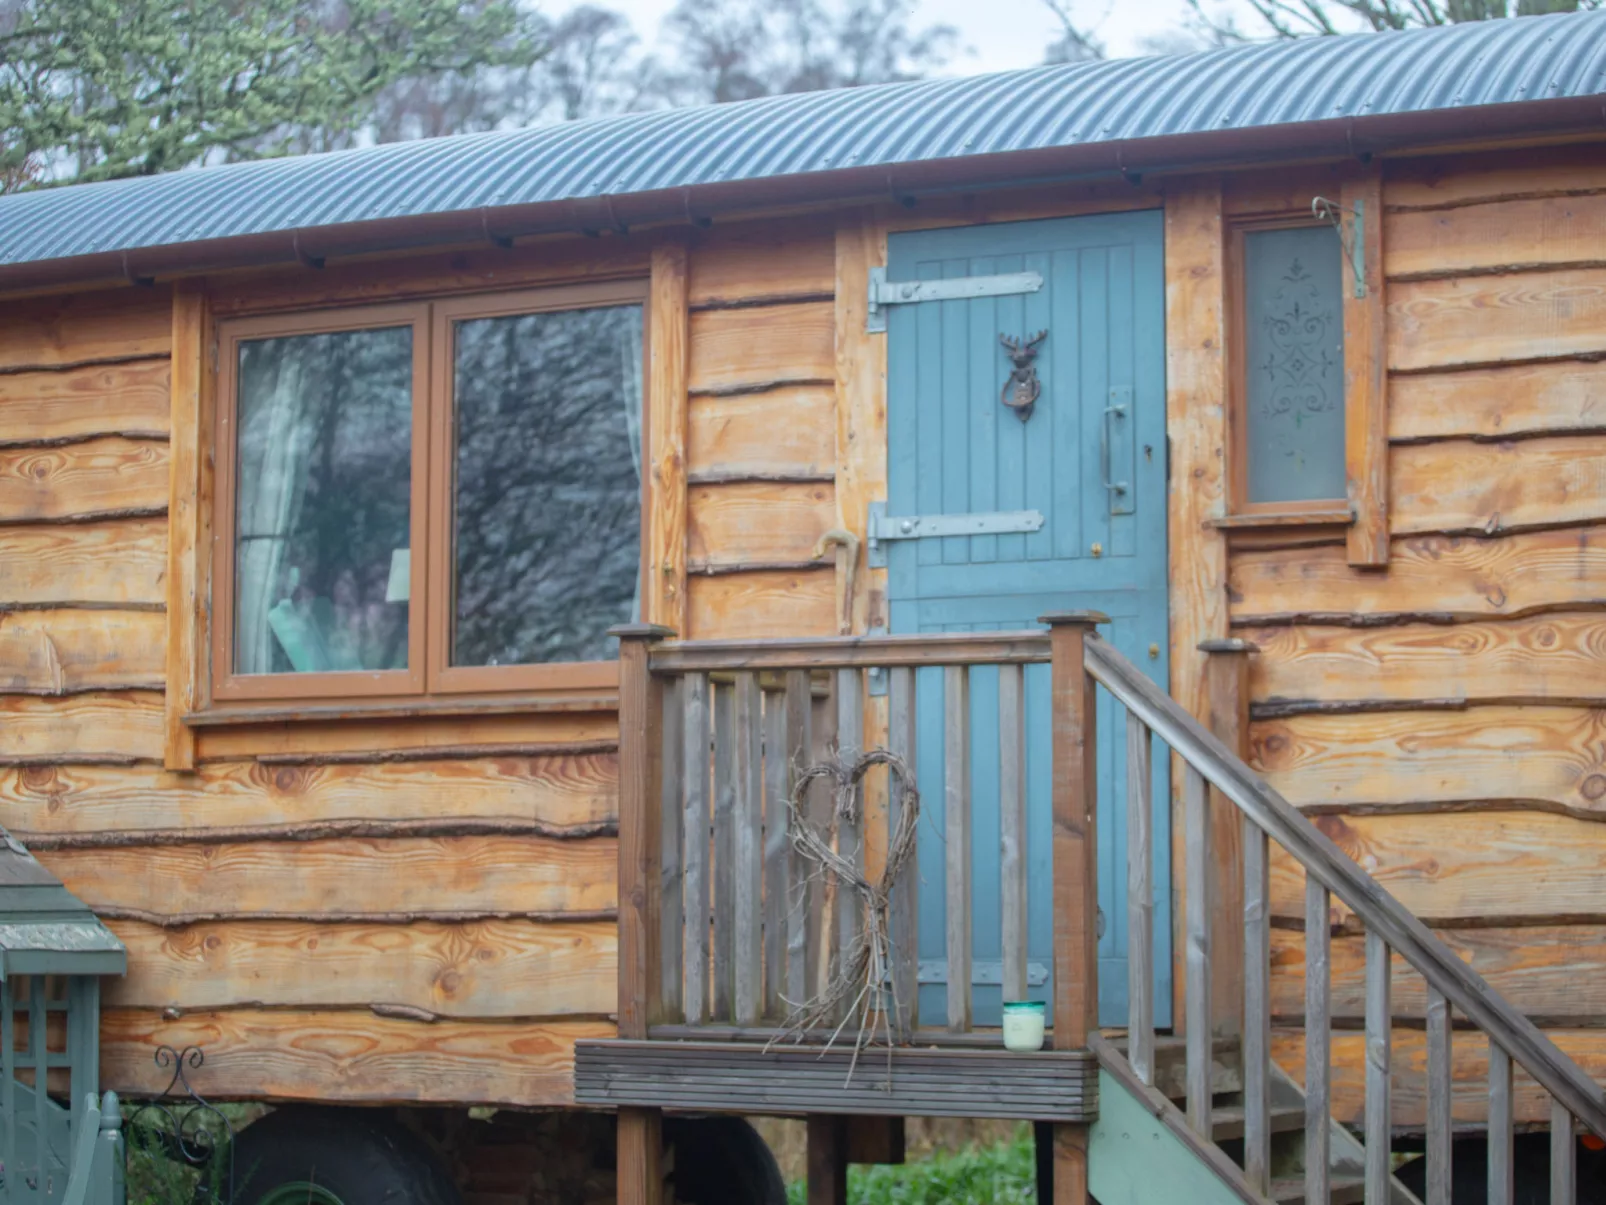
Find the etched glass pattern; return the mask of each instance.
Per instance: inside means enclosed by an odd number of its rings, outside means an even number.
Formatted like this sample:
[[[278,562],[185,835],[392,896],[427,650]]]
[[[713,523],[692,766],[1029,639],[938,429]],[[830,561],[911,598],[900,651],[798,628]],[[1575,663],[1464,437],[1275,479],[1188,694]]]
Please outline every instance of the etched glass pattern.
[[[1336,230],[1326,225],[1249,232],[1244,238],[1245,331],[1247,491],[1251,504],[1345,498],[1346,492],[1344,457],[1344,377],[1340,242]]]

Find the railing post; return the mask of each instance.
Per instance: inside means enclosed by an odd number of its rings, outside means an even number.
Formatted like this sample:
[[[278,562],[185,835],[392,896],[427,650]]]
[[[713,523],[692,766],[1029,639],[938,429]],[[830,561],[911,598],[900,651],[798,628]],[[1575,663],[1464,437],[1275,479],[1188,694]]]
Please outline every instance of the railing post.
[[[1097,848],[1096,685],[1085,669],[1085,644],[1096,624],[1109,621],[1101,612],[1048,613],[1039,619],[1051,629],[1052,751],[1052,885],[1054,950],[1053,1047],[1060,1050],[1081,1049],[1098,1022],[1098,911]],[[1053,1143],[1053,1205],[1083,1205],[1088,1199],[1087,1133],[1085,1126],[1055,1125]]]
[[[1218,791],[1210,790],[1210,806],[1213,883],[1213,960],[1216,970],[1212,983],[1211,1017],[1213,1037],[1220,1038],[1239,1035],[1244,986],[1233,971],[1244,966],[1243,923],[1243,853],[1247,822],[1233,803]],[[1204,640],[1197,646],[1205,655],[1205,726],[1241,760],[1249,760],[1249,658],[1255,647],[1248,641],[1233,638]]]
[[[619,679],[618,994],[618,1034],[623,1039],[646,1039],[649,1025],[662,1019],[663,1003],[660,938],[663,702],[661,684],[654,679],[649,666],[650,645],[675,633],[659,625],[633,624],[613,628],[609,633],[620,640]],[[617,1125],[617,1198],[620,1205],[659,1205],[663,1198],[661,1114],[655,1109],[621,1108]]]
[[[1270,1190],[1269,1011],[1269,846],[1266,834],[1219,791],[1211,790],[1209,808],[1211,855],[1205,871],[1212,876],[1212,960],[1210,1023],[1212,1039],[1240,1035],[1244,1091],[1244,1168],[1251,1187],[1264,1194]],[[1209,639],[1197,646],[1205,655],[1206,727],[1243,761],[1249,754],[1249,656],[1255,647],[1245,640]],[[1241,978],[1231,972],[1241,967]]]

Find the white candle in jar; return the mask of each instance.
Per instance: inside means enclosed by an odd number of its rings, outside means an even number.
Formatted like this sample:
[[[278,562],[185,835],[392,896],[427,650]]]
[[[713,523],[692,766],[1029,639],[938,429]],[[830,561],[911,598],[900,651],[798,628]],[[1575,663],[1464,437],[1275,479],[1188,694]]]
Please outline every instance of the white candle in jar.
[[[1042,1049],[1045,1037],[1045,1005],[1042,1001],[1004,1002],[1002,1015],[1004,1044],[1007,1050],[1017,1052],[1034,1052]]]

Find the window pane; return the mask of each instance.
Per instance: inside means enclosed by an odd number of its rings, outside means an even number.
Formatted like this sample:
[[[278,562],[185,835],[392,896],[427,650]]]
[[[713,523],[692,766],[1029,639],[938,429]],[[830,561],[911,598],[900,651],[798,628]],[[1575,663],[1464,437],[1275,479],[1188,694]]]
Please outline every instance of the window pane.
[[[1346,496],[1344,460],[1344,380],[1340,242],[1336,231],[1328,225],[1250,232],[1245,237],[1248,500],[1254,502],[1342,499]]]
[[[245,674],[399,669],[407,665],[411,418],[413,369],[411,327],[258,339],[239,344],[234,671]]]
[[[640,557],[642,361],[641,307],[627,306],[462,321],[454,329],[455,482],[452,665],[483,666],[609,659],[617,652],[605,631],[635,615]]]

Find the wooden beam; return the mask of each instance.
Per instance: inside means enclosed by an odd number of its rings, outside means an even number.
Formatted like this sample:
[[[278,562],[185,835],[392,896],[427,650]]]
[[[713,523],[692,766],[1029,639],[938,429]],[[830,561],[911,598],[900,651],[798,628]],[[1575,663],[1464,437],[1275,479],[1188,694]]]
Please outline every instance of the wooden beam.
[[[687,633],[686,565],[687,478],[688,270],[688,254],[684,241],[668,239],[653,246],[650,269],[648,418],[649,438],[649,486],[647,507],[647,581],[641,619]]]
[[[1387,322],[1383,268],[1384,239],[1382,166],[1378,160],[1358,176],[1344,180],[1341,193],[1343,206],[1356,216],[1352,237],[1362,239],[1364,296],[1356,297],[1354,288],[1343,289],[1345,406],[1345,458],[1348,496],[1355,518],[1346,536],[1349,563],[1368,567],[1386,565],[1389,557],[1389,467],[1386,352]]]
[[[1243,984],[1239,969],[1244,967],[1244,847],[1243,822],[1235,805],[1218,791],[1211,790],[1209,814],[1212,874],[1212,957],[1211,1028],[1217,1038],[1239,1034]],[[1205,723],[1207,728],[1241,759],[1249,754],[1250,667],[1254,646],[1239,638],[1219,638],[1202,641],[1198,649],[1204,655]]]
[[[110,435],[148,439],[167,438],[170,418],[169,361],[165,353],[154,358],[88,366],[70,370],[0,374],[0,445],[38,445]]]
[[[1001,1050],[994,1039],[987,1047],[902,1046],[857,1054],[847,1042],[825,1050],[818,1044],[748,1041],[595,1041],[576,1047],[576,1101],[586,1107],[662,1107],[750,1114],[849,1114],[876,1116],[938,1116],[1028,1119],[1083,1123],[1097,1116],[1097,1063],[1089,1051],[1049,1051],[1026,1055]]]
[[[1168,531],[1171,695],[1196,718],[1207,716],[1205,658],[1197,649],[1201,641],[1228,636],[1228,566],[1226,533],[1208,522],[1226,515],[1227,381],[1227,338],[1222,285],[1225,269],[1222,187],[1218,176],[1171,181],[1165,197],[1167,373],[1167,423],[1172,485],[1168,494]],[[1180,871],[1186,859],[1181,809],[1172,809],[1173,916],[1181,916],[1189,887]],[[1185,943],[1174,942],[1173,1015],[1180,1028],[1184,1023]],[[1182,785],[1178,768],[1172,794],[1180,798]]]
[[[807,1205],[847,1205],[847,1139],[848,1118],[839,1114],[809,1115],[807,1122]]]
[[[1057,1050],[1084,1049],[1088,1034],[1098,1028],[1098,903],[1096,686],[1085,670],[1085,643],[1096,624],[1108,622],[1108,617],[1096,611],[1053,613],[1039,618],[1051,629],[1052,755],[1052,898],[1054,925],[1053,1047]],[[1056,1199],[1062,1138],[1056,1133]],[[1067,1140],[1067,1150],[1079,1149],[1085,1159],[1085,1136],[1079,1147]]]
[[[616,1168],[618,1205],[661,1205],[664,1199],[661,1110],[656,1109],[622,1108],[618,1111]]]
[[[662,689],[648,667],[649,644],[674,634],[663,627],[642,624],[617,627],[609,632],[620,641],[620,837],[618,843],[619,938],[619,976],[618,1025],[621,1036],[644,1038],[649,1025],[663,1019],[662,980],[658,943],[661,925],[659,911],[661,839]]]
[[[172,363],[170,425],[171,454],[168,491],[167,640],[164,764],[171,771],[193,771],[196,764],[195,733],[182,718],[202,706],[208,643],[206,624],[208,610],[205,571],[209,551],[211,461],[210,448],[212,384],[217,366],[210,362],[212,331],[203,281],[182,281],[175,287],[172,315]]]

